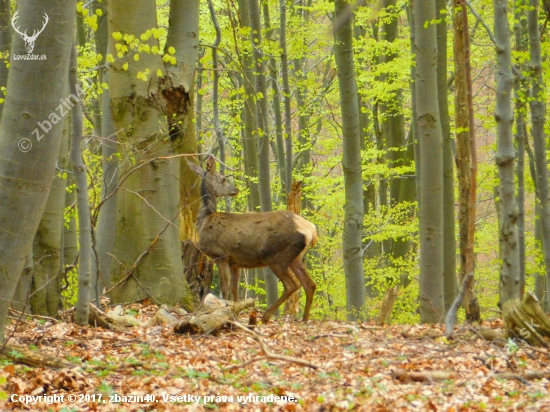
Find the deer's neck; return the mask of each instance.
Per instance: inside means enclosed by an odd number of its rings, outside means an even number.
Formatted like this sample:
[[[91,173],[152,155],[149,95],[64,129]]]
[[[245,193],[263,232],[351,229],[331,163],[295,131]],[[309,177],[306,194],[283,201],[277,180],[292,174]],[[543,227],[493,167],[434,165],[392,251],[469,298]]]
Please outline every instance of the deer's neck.
[[[217,207],[215,198],[207,186],[205,179],[203,177],[201,184],[201,193],[202,201],[197,220],[197,225],[199,229],[206,218],[212,214],[217,212]]]

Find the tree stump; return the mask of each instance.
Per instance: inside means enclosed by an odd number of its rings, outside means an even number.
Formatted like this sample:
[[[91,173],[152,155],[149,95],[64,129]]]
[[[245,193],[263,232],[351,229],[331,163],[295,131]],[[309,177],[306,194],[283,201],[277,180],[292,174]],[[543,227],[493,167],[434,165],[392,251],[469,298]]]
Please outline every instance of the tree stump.
[[[504,324],[509,336],[521,339],[531,345],[538,346],[550,347],[550,342],[544,337],[550,337],[550,321],[540,306],[537,298],[530,292],[525,295],[523,299],[515,299],[507,301],[504,306],[503,313]]]

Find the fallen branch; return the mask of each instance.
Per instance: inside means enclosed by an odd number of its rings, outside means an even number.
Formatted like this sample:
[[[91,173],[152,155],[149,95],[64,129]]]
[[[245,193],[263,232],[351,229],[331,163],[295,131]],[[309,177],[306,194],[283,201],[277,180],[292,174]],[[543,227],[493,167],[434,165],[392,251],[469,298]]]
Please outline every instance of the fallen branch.
[[[18,310],[13,308],[9,308],[10,312],[13,312],[19,315],[22,315],[28,317],[50,321],[54,323],[59,323],[59,320],[48,316],[37,315],[24,312]]]
[[[42,352],[15,345],[7,344],[0,352],[0,356],[17,363],[35,367],[42,367],[54,369],[72,368],[78,365],[76,365],[68,362],[60,358],[43,353]]]
[[[550,379],[550,372],[534,371],[526,371],[521,374],[507,373],[496,373],[489,376],[496,378],[501,379],[513,380],[514,379],[528,385],[529,383],[526,381],[535,380],[546,379]]]
[[[255,358],[238,365],[233,365],[223,370],[227,370],[235,368],[239,368],[247,365],[251,363],[264,358],[271,359],[279,360],[287,362],[299,364],[314,369],[321,368],[317,365],[299,358],[283,355],[281,355],[270,352],[266,345],[258,335],[254,332],[237,322],[229,322],[233,325],[251,335],[255,341],[259,344],[261,349],[264,356]]]
[[[402,370],[396,370],[392,372],[392,377],[402,382],[412,381],[417,382],[433,382],[449,380],[456,379],[457,375],[455,372],[449,371],[435,371],[413,372]]]

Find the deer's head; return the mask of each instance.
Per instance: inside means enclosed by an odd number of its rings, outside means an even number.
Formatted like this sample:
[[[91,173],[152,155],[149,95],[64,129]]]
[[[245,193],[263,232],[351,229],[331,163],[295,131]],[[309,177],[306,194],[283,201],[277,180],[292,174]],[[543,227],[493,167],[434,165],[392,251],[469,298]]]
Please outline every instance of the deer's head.
[[[226,196],[235,196],[238,194],[238,190],[235,185],[224,176],[216,171],[216,162],[214,158],[210,157],[207,162],[206,166],[206,170],[195,164],[188,161],[188,164],[192,171],[194,172],[202,178],[203,188],[206,188],[207,194],[215,198]]]
[[[40,33],[44,30],[49,20],[48,14],[44,13],[44,20],[42,28],[38,30],[33,30],[33,34],[29,36],[26,29],[24,32],[19,31],[19,27],[16,27],[16,21],[18,17],[18,12],[16,12],[12,19],[12,25],[15,31],[20,34],[25,43],[25,47],[28,54],[32,53],[35,45],[35,42]]]

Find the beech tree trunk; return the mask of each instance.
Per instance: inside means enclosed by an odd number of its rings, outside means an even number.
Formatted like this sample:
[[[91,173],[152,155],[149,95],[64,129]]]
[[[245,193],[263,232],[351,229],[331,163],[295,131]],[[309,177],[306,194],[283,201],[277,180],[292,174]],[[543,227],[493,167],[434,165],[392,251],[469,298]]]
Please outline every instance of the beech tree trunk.
[[[78,276],[78,294],[74,318],[75,324],[84,325],[88,324],[90,306],[91,284],[92,245],[91,232],[91,225],[88,190],[86,166],[83,161],[82,154],[83,122],[83,115],[80,100],[78,100],[71,111],[72,119],[72,128],[71,149],[70,156],[76,182],[76,190],[79,230],[79,253]],[[72,100],[74,95],[80,97],[77,91],[78,85],[77,62],[77,55],[76,48],[73,48],[71,59],[71,68],[69,74],[69,83]]]
[[[10,304],[46,204],[54,174],[62,136],[63,122],[50,123],[51,129],[37,142],[32,131],[38,127],[36,123],[46,121],[59,105],[60,100],[66,98],[69,65],[74,28],[75,2],[66,0],[50,0],[47,5],[26,0],[18,3],[19,21],[23,27],[31,27],[43,19],[43,13],[47,11],[50,23],[36,40],[35,51],[48,55],[48,59],[35,61],[11,60],[10,65],[12,72],[8,80],[8,89],[0,126],[0,185],[3,189],[0,193],[0,233],[0,283],[2,287],[0,295],[0,340],[4,340],[4,329]],[[14,38],[12,52],[16,54],[26,54],[25,45],[21,36]]]
[[[448,99],[447,72],[447,22],[443,17],[447,15],[446,6],[446,0],[436,0],[436,16],[442,20],[437,23],[437,46],[438,50],[437,61],[437,78],[439,107],[443,140],[443,214],[444,224],[443,229],[444,289],[445,310],[449,309],[457,294],[456,251],[454,180],[454,174],[453,167],[454,159],[452,148]]]
[[[363,317],[365,297],[365,279],[363,271],[362,235],[363,221],[363,198],[360,142],[359,115],[354,59],[352,48],[353,36],[351,19],[347,19],[334,33],[335,49],[335,57],[338,76],[342,122],[343,146],[342,165],[344,174],[345,196],[345,216],[343,234],[344,271],[346,280],[347,316],[348,320],[352,321]],[[335,14],[334,21],[339,21],[339,17],[344,13],[349,5],[345,0],[335,0]]]
[[[183,136],[183,131],[194,128],[186,115],[189,110],[189,92],[194,78],[188,79],[187,88],[183,84],[187,65],[196,63],[176,54],[178,66],[164,65],[160,55],[152,53],[142,53],[138,62],[130,58],[116,60],[111,65],[109,75],[112,116],[118,133],[119,151],[121,158],[119,189],[117,196],[118,215],[115,242],[113,253],[117,262],[111,270],[113,283],[119,285],[109,293],[114,303],[138,300],[148,297],[159,303],[171,305],[179,303],[188,310],[192,310],[197,303],[182,275],[183,269],[180,253],[180,236],[177,224],[179,219],[180,159],[168,158],[175,153],[173,147]],[[121,0],[109,3],[109,33],[118,32],[137,36],[157,26],[156,13],[156,4],[154,0]],[[145,41],[151,47],[158,46],[158,40],[152,37]],[[117,56],[114,41],[109,46],[110,53]],[[145,80],[138,78],[138,73],[148,73]],[[169,128],[170,139],[166,139],[165,126]],[[123,70],[122,66],[128,60],[128,70]],[[154,160],[157,156],[169,157],[162,159]],[[167,126],[165,115],[169,118]]]
[[[111,271],[112,259],[110,255],[113,251],[116,225],[116,203],[118,179],[118,166],[116,132],[111,113],[110,102],[110,90],[106,88],[101,96],[101,135],[102,167],[103,173],[101,198],[103,203],[99,211],[99,217],[94,216],[92,221],[97,221],[94,233],[95,251],[92,264],[92,295],[95,299],[97,294],[101,294],[102,287],[109,289],[111,285]],[[107,8],[109,0],[102,0],[98,5],[104,13],[98,23],[98,29],[95,34],[97,52],[103,56],[102,63],[104,63],[107,53],[109,40],[108,23],[108,13]],[[107,69],[99,71],[100,81],[109,84],[109,77]]]
[[[67,183],[64,170],[68,170],[69,140],[69,123],[67,118],[63,123],[62,141],[57,163],[58,168],[55,173],[47,203],[33,243],[33,251],[34,261],[32,273],[32,294],[30,298],[32,313],[56,318],[60,304],[60,280],[62,256],[63,252],[62,247],[66,189]]]
[[[9,62],[10,56],[9,57],[12,40],[11,13],[11,0],[0,0],[0,55],[2,60],[0,62],[0,99],[4,99],[6,94],[1,90],[7,86],[7,79],[9,70],[8,65],[4,63],[4,60]],[[0,118],[4,105],[0,103]]]
[[[270,170],[269,133],[267,119],[268,115],[267,104],[267,89],[265,71],[265,62],[263,54],[260,50],[262,42],[259,0],[249,0],[250,21],[252,30],[251,40],[253,45],[254,71],[256,103],[256,109],[255,113],[256,123],[256,132],[258,136],[258,148],[259,158],[258,177],[260,197],[261,212],[270,212],[272,208],[270,176]],[[269,267],[263,269],[268,306],[271,306],[278,298],[278,280]],[[279,315],[277,310],[275,315]]]
[[[283,89],[282,92],[284,103],[284,108],[285,118],[284,123],[285,137],[286,189],[287,198],[291,190],[293,170],[292,143],[291,106],[290,96],[288,58],[286,39],[286,0],[280,0],[280,21],[279,44],[281,51],[281,69]]]
[[[438,102],[437,77],[437,39],[436,26],[431,22],[437,18],[434,0],[414,1],[413,10],[415,19],[416,69],[416,101],[418,136],[420,147],[420,157],[427,160],[420,163],[422,179],[420,183],[420,206],[419,210],[420,224],[420,279],[419,310],[421,323],[438,323],[442,321],[444,313],[444,285],[443,274],[444,270],[443,247],[443,142]]]
[[[510,299],[519,298],[519,257],[517,223],[518,211],[515,195],[514,167],[515,153],[512,130],[513,114],[511,99],[514,80],[512,72],[511,53],[507,1],[503,0],[493,0],[497,59],[498,79],[497,84],[495,117],[497,124],[497,149],[496,160],[499,178],[499,199],[500,205],[499,228],[499,237],[502,248],[502,261],[500,279],[500,302],[501,308]]]
[[[514,90],[516,125],[516,134],[515,136],[517,148],[516,172],[517,180],[518,226],[520,281],[520,296],[524,297],[525,281],[525,255],[526,251],[525,234],[525,150],[526,138],[525,111],[527,103],[527,90],[526,81],[522,79],[514,84]],[[526,19],[523,11],[524,0],[517,0],[515,4],[514,15],[515,50],[520,54],[525,52],[526,48],[524,44]]]
[[[550,284],[550,205],[548,175],[548,168],[546,155],[545,116],[545,86],[542,74],[542,62],[540,36],[538,25],[538,16],[539,0],[529,0],[530,7],[527,13],[529,33],[531,80],[531,92],[529,102],[531,110],[531,131],[534,143],[534,153],[536,172],[536,187],[538,200],[540,204],[540,221],[542,232],[542,241],[546,278],[546,285]],[[550,308],[550,295],[546,292],[546,308]],[[520,291],[524,288],[520,280]]]

